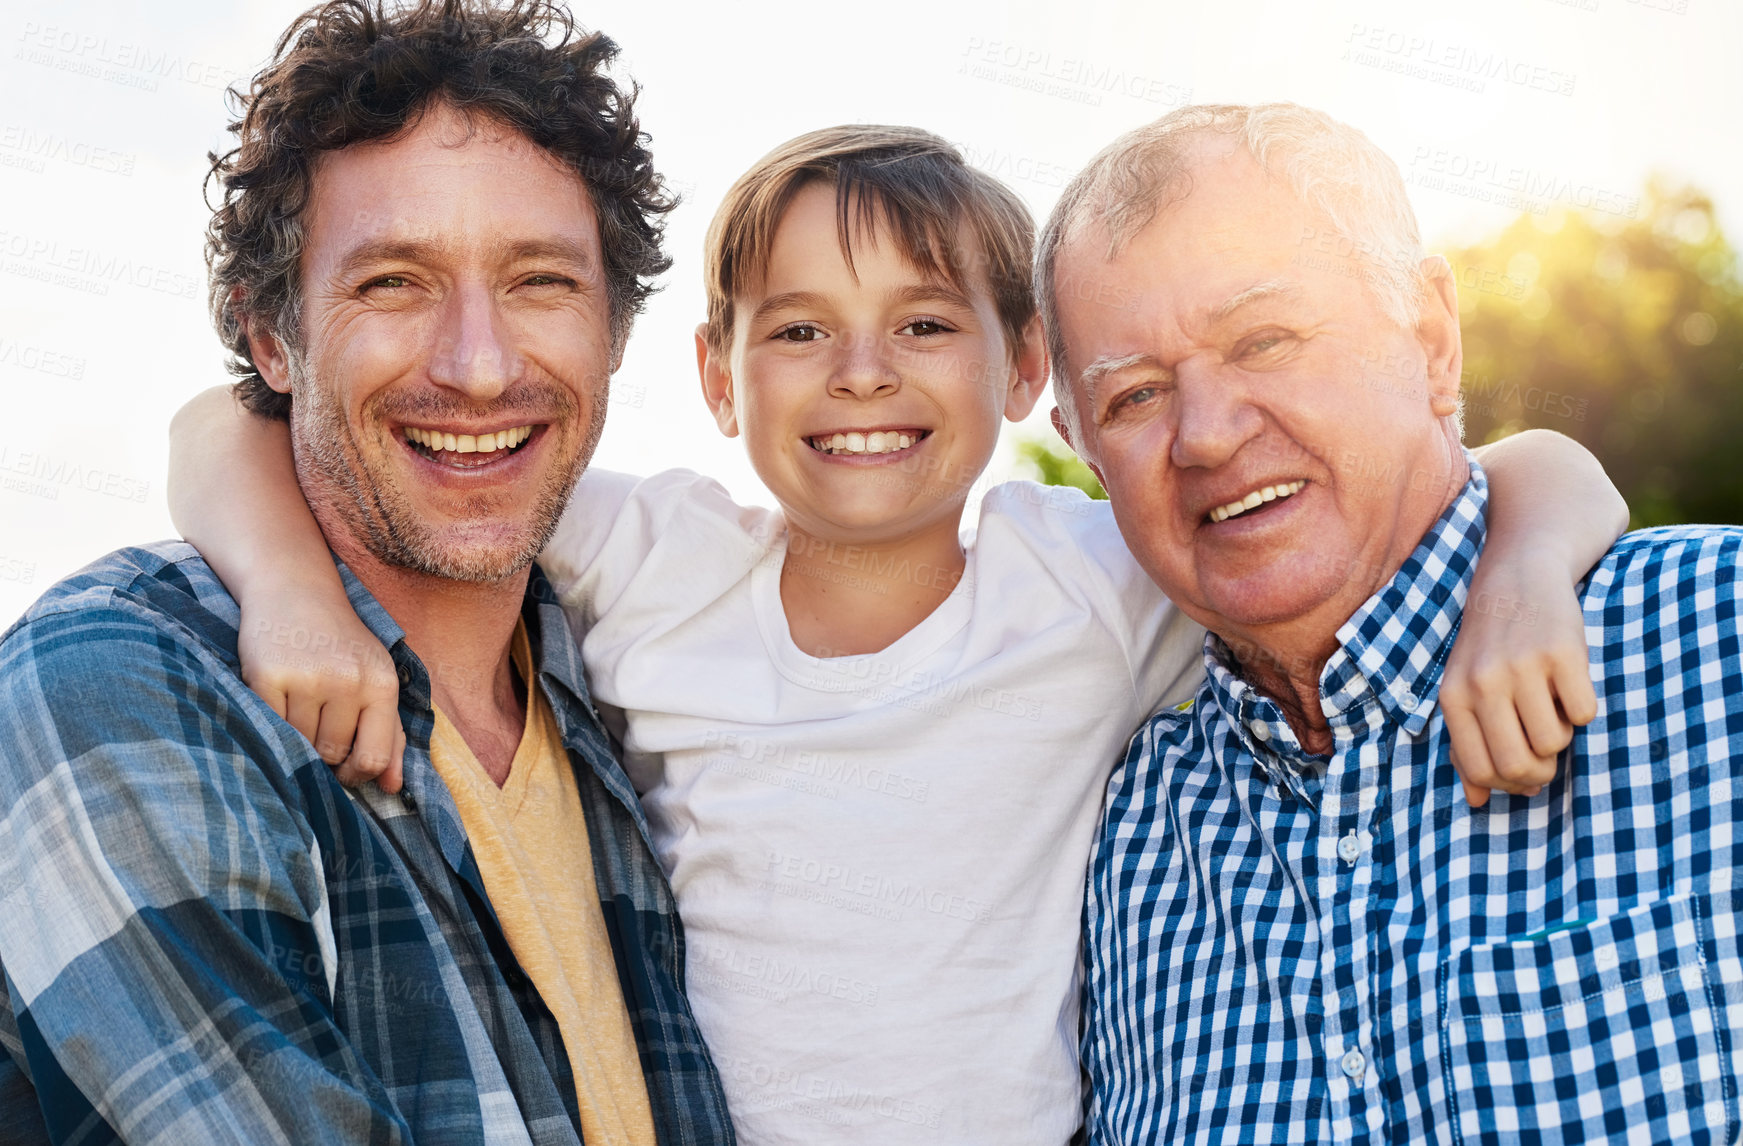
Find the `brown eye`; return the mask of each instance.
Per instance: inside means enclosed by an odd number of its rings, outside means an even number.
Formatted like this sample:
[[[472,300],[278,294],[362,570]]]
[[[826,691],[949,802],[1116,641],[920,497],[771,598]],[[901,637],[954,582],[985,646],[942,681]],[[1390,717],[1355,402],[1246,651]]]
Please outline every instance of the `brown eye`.
[[[809,324],[800,323],[784,328],[776,333],[775,338],[792,342],[804,343],[816,341],[821,337],[821,333],[816,327]]]
[[[940,322],[932,319],[916,319],[904,325],[900,330],[922,337],[945,332],[951,329]]]

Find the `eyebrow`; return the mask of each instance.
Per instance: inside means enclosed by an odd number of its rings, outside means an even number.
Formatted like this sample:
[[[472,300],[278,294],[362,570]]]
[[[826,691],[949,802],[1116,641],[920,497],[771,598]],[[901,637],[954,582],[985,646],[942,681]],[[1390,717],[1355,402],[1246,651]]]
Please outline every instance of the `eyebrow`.
[[[940,302],[972,310],[972,303],[968,296],[956,288],[943,283],[909,284],[886,295],[890,305],[910,305],[926,302]],[[770,296],[759,304],[750,319],[754,325],[770,315],[786,309],[821,309],[829,305],[829,299],[821,293],[808,291],[789,291]]]
[[[336,276],[342,279],[351,277],[370,265],[387,262],[428,263],[438,262],[451,253],[450,245],[438,241],[418,239],[385,239],[364,242],[347,253],[337,266]],[[515,241],[502,246],[500,254],[505,261],[514,262],[543,259],[552,259],[591,269],[596,261],[592,252],[581,243],[565,238],[541,238]]]
[[[1147,351],[1123,356],[1103,356],[1086,365],[1079,375],[1081,385],[1093,404],[1098,386],[1108,378],[1131,368],[1142,366],[1162,369],[1160,360]]]
[[[824,305],[824,296],[816,292],[802,291],[789,291],[773,295],[765,299],[758,305],[751,318],[753,324],[760,322],[769,315],[790,308],[816,308]]]
[[[1213,323],[1222,321],[1238,310],[1248,305],[1271,298],[1298,293],[1300,285],[1290,280],[1275,279],[1253,285],[1232,296],[1210,312],[1209,319]]]
[[[909,285],[892,292],[889,297],[891,302],[897,304],[914,304],[926,302],[940,302],[972,310],[972,302],[964,292],[944,282],[929,282],[931,283]]]

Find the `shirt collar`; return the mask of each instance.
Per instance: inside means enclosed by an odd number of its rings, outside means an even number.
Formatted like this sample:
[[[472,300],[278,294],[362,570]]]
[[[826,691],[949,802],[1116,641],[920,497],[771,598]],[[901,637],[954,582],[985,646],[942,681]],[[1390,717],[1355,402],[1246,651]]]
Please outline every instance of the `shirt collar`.
[[[593,708],[576,642],[569,638],[566,621],[554,589],[536,563],[531,569],[521,613],[526,628],[535,669],[566,689],[589,710]],[[425,710],[431,707],[430,680],[425,666],[404,642],[404,630],[348,567],[335,555],[335,561],[350,604],[364,624],[391,653],[399,673],[403,697]]]
[[[1320,676],[1321,705],[1333,728],[1360,722],[1371,703],[1410,736],[1420,733],[1432,715],[1447,654],[1458,631],[1472,573],[1486,537],[1487,476],[1467,451],[1471,477],[1388,583],[1362,605],[1336,633],[1338,646]],[[1206,641],[1207,683],[1213,698],[1234,725],[1236,733],[1269,776],[1295,785],[1307,760],[1277,705],[1240,678],[1238,663],[1228,646],[1212,633]],[[1293,757],[1281,777],[1269,761]]]
[[[404,786],[397,800],[404,809],[418,813],[431,828],[445,859],[458,872],[467,872],[465,831],[449,792],[429,760],[428,751],[434,720],[431,680],[427,668],[406,642],[404,630],[336,554],[334,559],[351,606],[372,634],[388,649],[396,669],[400,690],[400,714],[409,742],[404,762]],[[570,635],[555,592],[540,569],[533,565],[520,613],[527,632],[535,672],[543,683],[566,748],[579,747],[595,772],[606,772],[607,783],[620,800],[634,801],[633,792],[614,765],[587,688],[577,645]],[[379,809],[393,799],[370,788],[359,797]],[[587,716],[574,712],[577,703]]]

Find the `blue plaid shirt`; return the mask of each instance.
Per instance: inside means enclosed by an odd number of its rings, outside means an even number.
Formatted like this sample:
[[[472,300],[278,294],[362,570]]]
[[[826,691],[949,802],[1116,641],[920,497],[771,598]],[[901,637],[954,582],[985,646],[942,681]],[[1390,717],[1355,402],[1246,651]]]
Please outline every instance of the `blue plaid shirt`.
[[[114,553],[52,588],[0,641],[0,1141],[75,1143],[577,1143],[575,1086],[557,1024],[516,962],[495,919],[453,801],[429,762],[430,678],[392,619],[347,570],[341,569],[355,609],[396,660],[408,743],[404,795],[345,791],[308,744],[239,679],[237,606],[191,546],[168,543]],[[601,903],[640,1052],[659,1141],[690,1146],[732,1141],[722,1091],[683,994],[683,944],[672,895],[649,846],[641,811],[591,707],[574,641],[543,576],[535,569],[523,610],[543,691],[575,763]]]
[[[1330,758],[1306,756],[1276,705],[1244,684],[1221,642],[1208,642],[1209,677],[1189,711],[1161,713],[1140,731],[1111,783],[1104,827],[1093,852],[1088,899],[1085,1064],[1090,1076],[1089,1133],[1094,1143],[1734,1141],[1739,1133],[1738,1082],[1743,993],[1736,897],[1743,894],[1743,682],[1738,565],[1743,529],[1711,527],[1658,528],[1627,535],[1594,570],[1581,592],[1600,711],[1564,754],[1557,779],[1533,799],[1496,793],[1487,809],[1468,808],[1449,760],[1437,691],[1485,533],[1486,481],[1473,465],[1473,478],[1389,584],[1349,619],[1321,676],[1321,699],[1336,745]]]

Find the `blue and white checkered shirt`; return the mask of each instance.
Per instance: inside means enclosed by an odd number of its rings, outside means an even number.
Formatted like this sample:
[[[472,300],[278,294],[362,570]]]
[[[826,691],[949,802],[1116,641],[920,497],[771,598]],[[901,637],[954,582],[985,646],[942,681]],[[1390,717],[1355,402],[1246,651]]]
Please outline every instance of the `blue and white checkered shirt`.
[[[404,795],[345,791],[306,741],[242,682],[236,655],[238,607],[191,546],[167,543],[114,553],[51,588],[0,641],[0,1143],[510,1143],[557,1146],[579,1142],[576,1089],[556,1020],[516,961],[495,918],[453,800],[429,761],[430,677],[393,620],[349,571],[341,568],[354,609],[392,653],[400,674],[400,715],[408,734]],[[639,806],[588,700],[579,653],[549,585],[535,568],[522,609],[543,691],[576,769],[601,903],[662,1146],[731,1143],[723,1092],[683,993],[683,948],[673,895],[651,852]]]
[[[1106,820],[1093,854],[1088,897],[1084,1059],[1090,1076],[1089,1136],[1096,1143],[1734,1141],[1738,1135],[1743,976],[1737,933],[1743,818],[1743,654],[1740,650],[1740,528],[1690,527],[1642,530],[1619,541],[1581,590],[1600,711],[1563,756],[1558,778],[1533,799],[1496,793],[1487,809],[1468,808],[1449,758],[1437,691],[1485,533],[1486,481],[1474,465],[1472,479],[1389,584],[1349,619],[1321,676],[1321,702],[1335,740],[1330,759],[1306,756],[1277,706],[1242,682],[1221,642],[1208,642],[1209,677],[1188,712],[1164,712],[1140,731],[1110,784]]]

